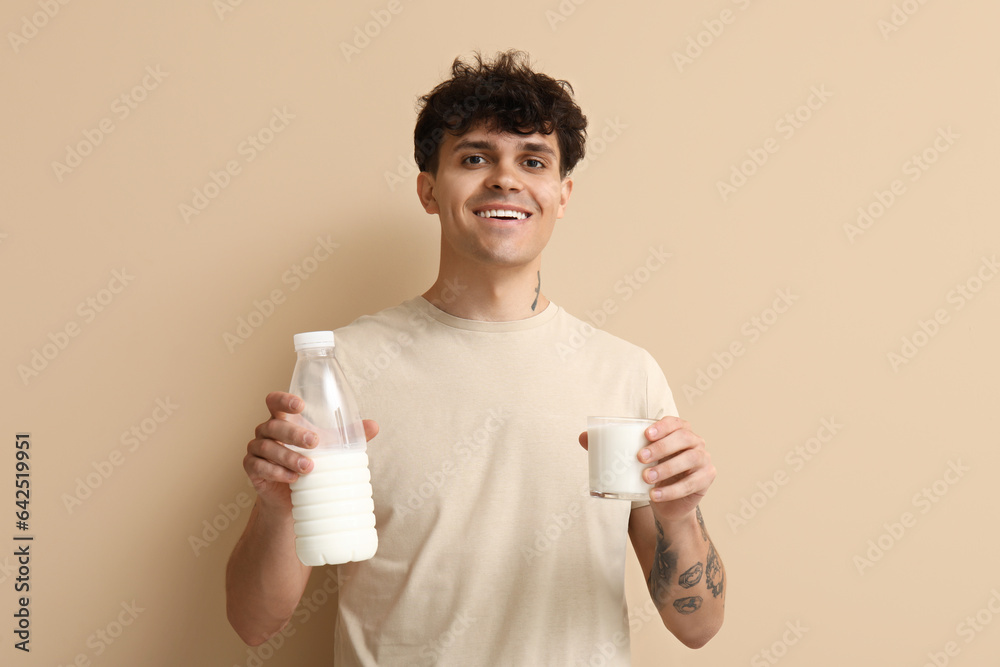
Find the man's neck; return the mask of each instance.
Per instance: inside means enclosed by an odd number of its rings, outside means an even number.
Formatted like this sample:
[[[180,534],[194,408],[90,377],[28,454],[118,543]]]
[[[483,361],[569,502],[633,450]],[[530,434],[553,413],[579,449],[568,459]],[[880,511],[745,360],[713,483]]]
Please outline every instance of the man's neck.
[[[478,271],[472,275],[455,270],[448,271],[442,266],[437,281],[422,296],[435,306],[451,315],[465,319],[496,322],[526,319],[543,311],[549,303],[541,290],[540,261],[536,267],[501,268],[487,272]]]

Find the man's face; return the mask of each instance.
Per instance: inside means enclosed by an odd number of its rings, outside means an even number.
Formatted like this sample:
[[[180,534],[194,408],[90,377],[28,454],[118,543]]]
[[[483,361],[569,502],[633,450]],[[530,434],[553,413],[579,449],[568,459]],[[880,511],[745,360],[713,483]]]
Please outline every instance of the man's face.
[[[571,178],[561,179],[559,173],[559,151],[556,135],[535,133],[530,135],[489,132],[480,123],[461,136],[448,134],[440,148],[437,174],[422,172],[418,178],[418,193],[425,210],[439,215],[442,226],[442,260],[458,259],[496,266],[522,266],[531,262],[541,253],[552,233],[556,219],[562,218],[572,187]]]

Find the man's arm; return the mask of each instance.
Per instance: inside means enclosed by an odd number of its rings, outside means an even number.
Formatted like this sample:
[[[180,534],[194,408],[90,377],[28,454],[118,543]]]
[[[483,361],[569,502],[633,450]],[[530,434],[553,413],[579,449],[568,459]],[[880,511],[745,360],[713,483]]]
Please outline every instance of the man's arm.
[[[716,472],[702,438],[691,431],[689,422],[669,415],[649,427],[644,432],[650,443],[639,452],[638,459],[644,463],[658,462],[643,471],[644,480],[655,485],[650,492],[650,505],[633,510],[630,516],[628,532],[654,602],[666,627],[683,643],[692,648],[703,647],[718,631],[723,623],[726,580],[724,566],[707,532],[698,505],[715,478]],[[585,430],[578,438],[584,448],[588,448],[588,436]]]
[[[231,553],[226,572],[227,616],[231,624],[244,642],[252,646],[260,645],[282,629],[289,621],[303,594],[312,568],[304,565],[298,560],[294,546],[293,520],[290,513],[267,507],[259,497],[252,510],[246,529]]]
[[[227,616],[235,631],[247,644],[259,646],[287,624],[299,603],[312,569],[299,561],[295,550],[290,483],[312,468],[312,462],[306,457],[285,447],[284,443],[306,448],[315,447],[317,434],[288,422],[288,417],[302,411],[305,405],[300,398],[284,392],[273,392],[265,399],[272,418],[256,427],[255,438],[248,443],[244,467],[257,492],[258,496],[243,534],[233,549],[226,570]],[[366,436],[369,441],[378,431],[377,424],[369,419],[364,421]]]
[[[725,569],[705,527],[700,511],[697,507],[688,516],[677,521],[661,521],[655,517],[652,505],[632,510],[629,523],[629,535],[644,575],[651,597],[659,612],[664,624],[682,643],[691,648],[701,648],[717,633],[723,622],[725,597]]]
[[[655,464],[643,471],[643,478],[654,485],[650,492],[650,505],[633,511],[630,517],[629,534],[647,582],[651,597],[665,625],[678,639],[691,648],[702,647],[717,633],[723,622],[726,584],[724,567],[704,524],[698,505],[715,479],[716,471],[703,439],[691,431],[689,422],[669,415],[647,428],[645,434],[650,443],[638,452],[639,461]]]

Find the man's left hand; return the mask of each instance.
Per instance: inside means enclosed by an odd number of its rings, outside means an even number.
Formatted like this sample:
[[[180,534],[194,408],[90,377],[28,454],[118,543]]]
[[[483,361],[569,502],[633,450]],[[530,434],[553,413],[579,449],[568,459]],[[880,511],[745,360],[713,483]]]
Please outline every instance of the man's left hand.
[[[678,417],[667,416],[646,429],[645,434],[650,443],[639,452],[639,460],[645,463],[660,461],[643,472],[643,479],[655,485],[651,492],[651,506],[656,517],[661,521],[677,521],[685,518],[694,511],[716,477],[716,470],[702,438],[692,431],[688,422]]]
[[[660,461],[643,472],[644,480],[655,485],[651,492],[650,504],[656,518],[661,522],[679,521],[687,518],[695,509],[716,477],[716,470],[706,449],[704,440],[692,431],[688,422],[677,417],[667,416],[646,429],[645,434],[650,443],[641,449],[638,456],[643,463]],[[585,430],[578,439],[585,449],[588,445],[588,436]]]

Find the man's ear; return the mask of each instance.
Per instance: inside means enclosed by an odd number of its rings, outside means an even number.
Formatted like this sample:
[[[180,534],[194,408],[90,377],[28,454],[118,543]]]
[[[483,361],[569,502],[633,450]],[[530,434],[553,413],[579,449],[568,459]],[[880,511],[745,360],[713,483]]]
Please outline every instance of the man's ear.
[[[435,196],[435,182],[434,175],[426,171],[422,171],[418,174],[417,181],[417,193],[422,206],[428,214],[435,214],[440,212]]]
[[[560,201],[556,216],[557,218],[562,218],[569,200],[573,185],[572,177],[571,179],[568,175],[562,182],[560,186]]]

